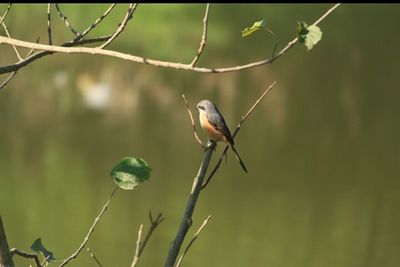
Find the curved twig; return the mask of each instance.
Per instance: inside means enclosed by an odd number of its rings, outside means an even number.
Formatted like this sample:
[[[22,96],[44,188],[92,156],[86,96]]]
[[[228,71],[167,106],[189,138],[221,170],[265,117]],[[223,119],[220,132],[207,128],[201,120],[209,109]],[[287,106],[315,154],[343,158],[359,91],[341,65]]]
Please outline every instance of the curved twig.
[[[109,40],[100,46],[100,50],[104,48],[112,42],[125,28],[130,19],[132,19],[133,12],[135,11],[138,5],[137,3],[133,4],[132,2],[129,6],[127,13],[123,21],[120,25],[116,31]]]
[[[202,142],[200,138],[199,138],[197,133],[195,124],[191,111],[190,107],[188,103],[184,94],[182,94],[182,98],[184,99],[187,109],[188,112],[190,117],[191,122],[194,132],[194,134],[195,138],[200,145],[204,148],[205,148],[205,147]]]
[[[87,29],[83,31],[79,37],[75,37],[77,38],[73,41],[76,41],[81,39],[84,37],[92,30],[106,17],[107,17],[116,5],[114,2],[113,4],[111,4],[105,12],[90,25]]]
[[[206,9],[205,14],[203,20],[203,33],[201,39],[199,48],[196,55],[190,64],[193,67],[199,59],[201,55],[206,44],[207,38],[207,32],[208,20],[210,5],[209,2],[206,6]]]
[[[42,263],[41,265],[39,258],[37,254],[30,253],[23,251],[20,250],[15,248],[13,248],[10,250],[10,254],[11,258],[15,254],[25,258],[33,259],[34,260],[37,267],[42,267]]]
[[[67,18],[62,12],[59,7],[58,3],[55,3],[56,8],[59,15],[62,20],[65,24],[66,26],[75,36],[80,37],[80,35],[81,35],[79,31],[75,30],[71,24],[68,20]]]
[[[64,266],[70,262],[72,260],[76,258],[83,249],[89,240],[89,239],[91,235],[94,231],[95,227],[99,221],[106,210],[107,210],[108,206],[119,187],[116,187],[112,192],[109,198],[103,207],[99,214],[95,219],[93,223],[83,241],[75,252],[70,256],[63,261],[59,266],[60,267]]]

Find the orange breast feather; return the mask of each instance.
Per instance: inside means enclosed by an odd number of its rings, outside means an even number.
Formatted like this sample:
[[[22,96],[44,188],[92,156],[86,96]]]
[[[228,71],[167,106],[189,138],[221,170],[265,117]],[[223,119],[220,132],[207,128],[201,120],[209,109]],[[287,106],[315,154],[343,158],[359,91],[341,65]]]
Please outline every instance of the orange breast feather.
[[[215,141],[222,141],[226,142],[226,139],[224,135],[213,127],[214,126],[210,124],[205,114],[203,114],[200,116],[200,120],[202,128],[204,129],[210,138],[211,139]]]

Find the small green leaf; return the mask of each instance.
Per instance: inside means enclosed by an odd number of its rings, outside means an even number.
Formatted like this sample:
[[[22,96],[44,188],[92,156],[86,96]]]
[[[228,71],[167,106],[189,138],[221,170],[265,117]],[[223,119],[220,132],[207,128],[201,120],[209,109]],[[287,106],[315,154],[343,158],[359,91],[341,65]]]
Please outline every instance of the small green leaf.
[[[322,33],[319,27],[314,25],[312,25],[308,27],[308,30],[309,32],[305,41],[305,44],[308,50],[311,50],[314,45],[318,43],[321,39],[322,35]]]
[[[315,44],[316,44],[321,40],[322,34],[322,33],[319,27],[315,25],[308,26],[304,21],[299,21],[296,29],[297,35],[299,42],[304,44],[307,48],[309,50],[311,50]]]
[[[252,26],[250,27],[245,28],[242,32],[242,37],[244,37],[248,36],[262,28],[265,28],[266,26],[266,22],[263,18],[263,20],[255,22],[254,22]]]
[[[111,176],[116,184],[121,188],[127,190],[131,190],[138,185],[144,181],[149,179],[150,175],[151,169],[144,159],[140,158],[130,157],[125,157],[118,162],[111,170]]]
[[[39,254],[39,253],[43,255],[43,257],[47,259],[49,262],[55,259],[52,252],[51,252],[44,247],[42,243],[41,238],[37,238],[33,243],[30,248],[34,251]]]
[[[298,21],[298,24],[296,30],[298,38],[300,43],[304,43],[308,33],[309,33],[308,29],[307,28],[308,26],[306,22],[302,21]]]

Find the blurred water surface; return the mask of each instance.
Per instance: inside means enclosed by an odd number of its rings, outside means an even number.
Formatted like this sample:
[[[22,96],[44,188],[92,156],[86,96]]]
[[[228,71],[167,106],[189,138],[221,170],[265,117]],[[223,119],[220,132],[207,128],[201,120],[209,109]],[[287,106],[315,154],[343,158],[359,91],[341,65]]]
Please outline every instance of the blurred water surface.
[[[181,94],[185,94],[192,105],[205,98],[215,101],[232,129],[268,85],[277,79],[278,84],[251,115],[237,137],[237,148],[248,167],[250,174],[244,174],[232,154],[200,197],[189,238],[210,213],[213,217],[184,260],[185,266],[350,266],[400,266],[400,211],[399,206],[400,142],[398,73],[400,5],[343,5],[320,25],[323,32],[322,41],[309,52],[302,46],[296,46],[273,64],[240,72],[214,75],[162,69],[99,56],[57,54],[40,59],[18,72],[17,76],[0,94],[0,208],[10,245],[27,251],[37,236],[59,259],[69,256],[78,246],[114,187],[109,175],[112,166],[123,156],[140,156],[147,160],[153,169],[150,181],[131,191],[119,191],[87,244],[105,266],[129,266],[132,261],[138,228],[141,223],[148,227],[148,211],[163,213],[166,218],[153,235],[140,261],[140,266],[162,266],[177,229],[193,180],[201,161],[202,151],[194,139],[192,129]],[[282,46],[294,37],[296,22],[301,19],[311,23],[327,10],[330,5],[226,5],[214,4],[210,14],[208,44],[198,65],[219,67],[237,65],[269,56],[274,43],[271,36],[261,32],[241,39],[240,30],[265,17],[268,25],[280,38]],[[151,58],[189,62],[197,50],[201,34],[204,5],[140,5],[127,29],[109,48]],[[15,5],[7,20],[10,31],[17,38],[46,41],[46,5]],[[61,5],[69,19],[81,30],[106,9],[106,5]],[[128,6],[120,4],[96,34],[112,33]],[[59,43],[72,37],[54,13],[54,40]],[[97,266],[86,252],[82,252],[69,266]],[[2,52],[0,63],[4,65],[16,59],[10,47],[7,54]],[[16,266],[28,266],[28,261],[15,257]],[[215,159],[222,149],[219,145]]]

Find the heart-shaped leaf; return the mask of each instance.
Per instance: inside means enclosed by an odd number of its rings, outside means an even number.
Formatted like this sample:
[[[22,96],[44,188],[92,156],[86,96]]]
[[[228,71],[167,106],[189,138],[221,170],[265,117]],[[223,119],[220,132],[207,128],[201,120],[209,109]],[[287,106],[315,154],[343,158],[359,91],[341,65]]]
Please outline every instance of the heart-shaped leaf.
[[[322,33],[319,27],[314,25],[312,25],[307,28],[309,32],[308,31],[307,37],[305,41],[305,44],[309,51],[310,50],[311,50],[314,45],[318,43],[321,39],[322,37]]]
[[[129,157],[125,157],[118,162],[111,170],[111,176],[116,184],[121,188],[127,190],[131,190],[138,185],[144,181],[149,179],[150,175],[151,169],[145,160],[141,158]]]
[[[299,42],[304,44],[307,48],[309,50],[311,50],[315,44],[316,44],[321,40],[322,36],[322,32],[318,26],[314,25],[309,26],[303,21],[299,21],[296,29],[297,35]]]

